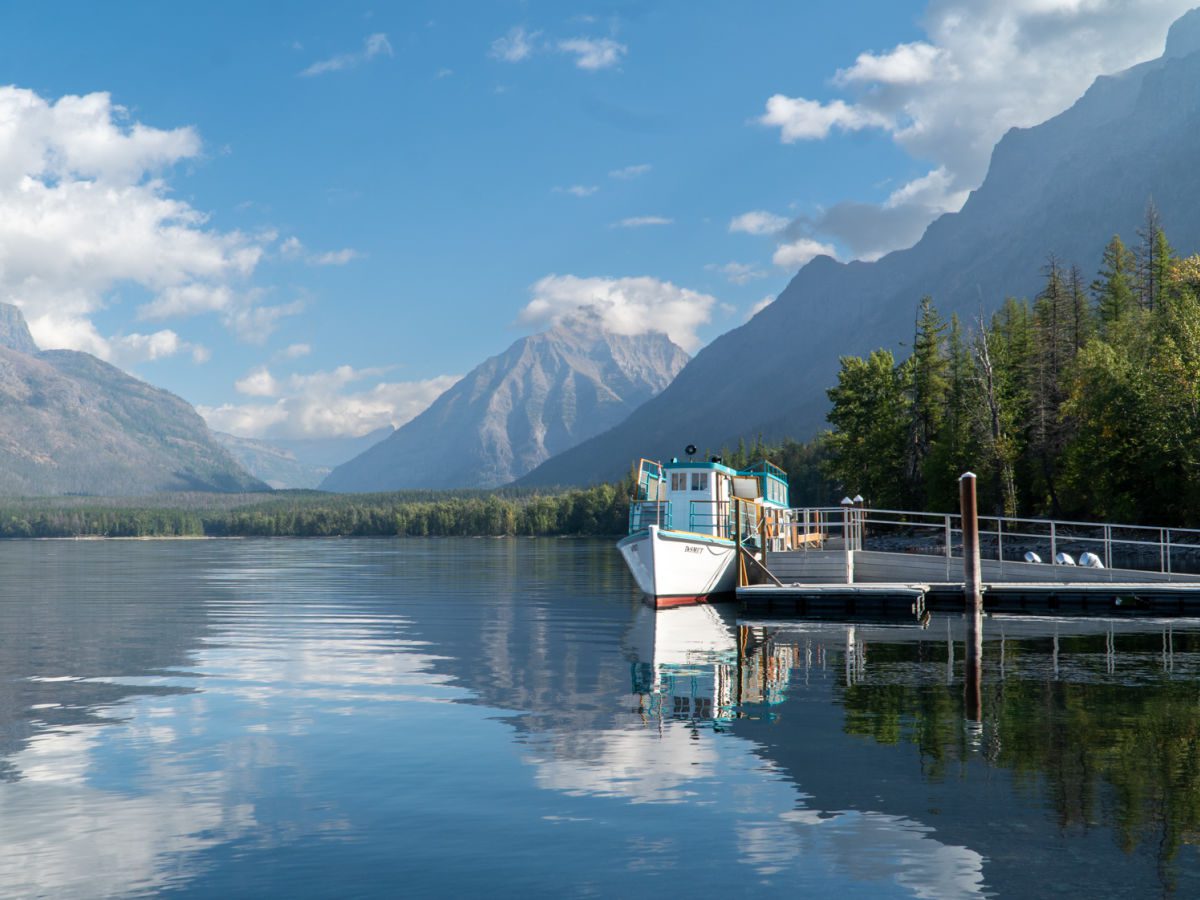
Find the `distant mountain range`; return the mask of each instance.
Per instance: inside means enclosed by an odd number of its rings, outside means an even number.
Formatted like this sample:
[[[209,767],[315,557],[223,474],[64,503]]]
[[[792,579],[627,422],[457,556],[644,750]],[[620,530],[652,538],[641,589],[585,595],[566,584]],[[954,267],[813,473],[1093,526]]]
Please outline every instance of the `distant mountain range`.
[[[267,486],[247,473],[212,437],[203,420],[189,404],[173,394],[151,386],[86,353],[65,350],[39,351],[18,308],[0,303],[0,494],[14,495],[95,494],[132,495],[166,491],[256,491]]]
[[[295,489],[316,488],[335,466],[352,458],[392,434],[394,430],[389,424],[360,437],[292,439],[252,439],[214,431],[213,435],[247,471],[276,489]]]
[[[957,312],[967,325],[998,307],[1007,296],[1034,296],[1048,253],[1081,266],[1089,279],[1099,267],[1101,251],[1115,233],[1133,241],[1152,197],[1175,249],[1193,253],[1200,246],[1200,12],[1194,9],[1172,26],[1163,57],[1099,79],[1069,110],[1035,128],[1010,130],[995,148],[987,177],[958,213],[939,217],[915,246],[872,262],[840,263],[823,256],[803,267],[777,300],[745,324],[704,347],[669,387],[614,428],[546,461],[520,482],[532,485],[585,483],[619,477],[637,456],[669,457],[689,443],[714,450],[746,436],[809,438],[823,427],[828,403],[825,390],[836,381],[839,355],[865,354],[878,347],[897,348],[911,340],[918,299],[929,293],[944,314]]]
[[[519,339],[501,354],[488,359],[442,395],[426,411],[359,456],[337,467],[320,486],[333,491],[378,491],[411,488],[493,487],[512,481],[552,456],[614,425],[669,384],[687,362],[688,355],[661,333],[626,336],[604,332],[594,318],[580,316],[547,332]]]

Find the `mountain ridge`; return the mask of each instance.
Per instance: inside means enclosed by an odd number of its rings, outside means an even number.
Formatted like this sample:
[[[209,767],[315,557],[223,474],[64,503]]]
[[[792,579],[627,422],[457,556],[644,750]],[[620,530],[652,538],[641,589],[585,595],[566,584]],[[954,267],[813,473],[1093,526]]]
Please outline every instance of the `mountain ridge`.
[[[801,269],[774,302],[740,328],[722,335],[698,353],[669,387],[611,430],[550,459],[517,482],[526,485],[576,484],[618,478],[635,456],[670,456],[690,442],[714,450],[760,432],[768,439],[812,436],[824,425],[825,389],[835,384],[839,356],[865,354],[880,346],[895,350],[911,336],[918,300],[929,293],[945,316],[957,312],[967,324],[995,309],[1008,296],[1034,296],[1040,285],[1042,265],[1048,253],[1081,265],[1088,280],[1099,267],[1100,253],[1114,233],[1131,234],[1143,221],[1148,199],[1156,201],[1168,235],[1181,248],[1200,249],[1200,176],[1193,161],[1200,148],[1200,14],[1194,10],[1175,23],[1164,56],[1098,79],[1069,109],[1035,127],[1010,129],[994,148],[987,175],[959,212],[939,216],[912,248],[892,252],[876,261],[842,263],[820,256]]]

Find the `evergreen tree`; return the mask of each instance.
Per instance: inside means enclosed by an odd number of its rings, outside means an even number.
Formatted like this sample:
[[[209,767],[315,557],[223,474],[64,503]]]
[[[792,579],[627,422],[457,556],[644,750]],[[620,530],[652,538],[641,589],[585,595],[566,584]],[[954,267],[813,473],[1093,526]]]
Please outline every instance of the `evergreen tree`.
[[[1138,287],[1138,300],[1143,309],[1152,310],[1158,305],[1169,274],[1170,262],[1173,254],[1165,235],[1157,208],[1152,199],[1147,204],[1144,225],[1137,231],[1140,239],[1137,257]]]
[[[1053,514],[1058,515],[1062,511],[1057,481],[1057,461],[1065,446],[1068,435],[1068,424],[1063,420],[1062,408],[1067,396],[1067,372],[1077,350],[1076,299],[1063,281],[1062,269],[1057,259],[1051,255],[1045,270],[1046,284],[1036,301],[1034,309],[1035,354],[1030,395],[1032,400],[1029,445],[1036,476],[1034,490],[1046,499]]]
[[[981,443],[978,437],[982,400],[974,370],[974,363],[957,315],[952,315],[946,345],[946,387],[944,413],[938,435],[931,449],[926,468],[925,484],[928,507],[933,510],[950,511],[957,509],[959,498],[957,480],[961,474],[977,464]]]
[[[831,451],[825,472],[848,494],[861,493],[875,506],[900,506],[904,499],[905,469],[904,445],[908,424],[902,377],[889,350],[875,350],[866,360],[856,357],[842,357],[837,386],[827,391],[832,406],[827,417],[834,430],[825,437]]]
[[[1132,282],[1136,265],[1132,252],[1127,249],[1119,236],[1114,235],[1104,251],[1099,276],[1092,284],[1092,290],[1095,297],[1102,335],[1108,336],[1130,317],[1137,304]]]
[[[925,296],[921,300],[917,315],[913,350],[904,372],[908,387],[909,423],[909,438],[907,443],[906,466],[912,505],[919,506],[925,504],[925,467],[933,445],[937,438],[943,422],[948,387],[947,376],[948,362],[944,353],[944,335],[947,325],[935,308],[931,297]]]

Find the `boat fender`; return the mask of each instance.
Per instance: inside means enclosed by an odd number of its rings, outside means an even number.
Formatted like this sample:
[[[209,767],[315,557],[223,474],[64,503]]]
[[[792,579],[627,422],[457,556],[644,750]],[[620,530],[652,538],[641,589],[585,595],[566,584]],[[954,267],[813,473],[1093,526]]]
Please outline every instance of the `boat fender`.
[[[1064,552],[1060,552],[1056,555],[1055,560],[1056,564],[1062,566],[1077,566],[1075,559],[1070,555]]]
[[[1096,554],[1089,552],[1084,552],[1079,559],[1079,565],[1092,568],[1104,568],[1104,564]]]

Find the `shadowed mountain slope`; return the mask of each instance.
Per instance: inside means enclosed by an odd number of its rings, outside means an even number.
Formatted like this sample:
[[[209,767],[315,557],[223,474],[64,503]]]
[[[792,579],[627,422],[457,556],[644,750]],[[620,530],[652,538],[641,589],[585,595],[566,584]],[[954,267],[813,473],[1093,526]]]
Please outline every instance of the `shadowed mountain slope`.
[[[1100,79],[1067,111],[1035,128],[1010,130],[995,148],[986,180],[958,213],[939,217],[915,246],[872,262],[840,263],[823,256],[803,267],[776,301],[743,326],[724,335],[699,352],[667,389],[644,405],[620,425],[549,460],[520,481],[530,485],[587,483],[619,477],[637,456],[669,457],[689,443],[715,450],[744,436],[809,438],[822,428],[828,403],[825,390],[836,382],[838,357],[911,342],[918,299],[930,293],[943,314],[958,313],[966,325],[996,309],[1007,296],[1032,296],[1040,288],[1040,270],[1049,254],[1080,265],[1089,280],[1098,267],[1103,248],[1117,232],[1132,242],[1153,197],[1172,245],[1184,253],[1200,248],[1200,13],[1193,10],[1173,25],[1164,57]]]
[[[70,493],[128,495],[168,491],[244,491],[265,489],[265,485],[249,475],[214,441],[203,420],[188,403],[170,393],[151,386],[86,353],[62,350],[38,352],[18,309],[0,303],[0,494],[47,495]]]

